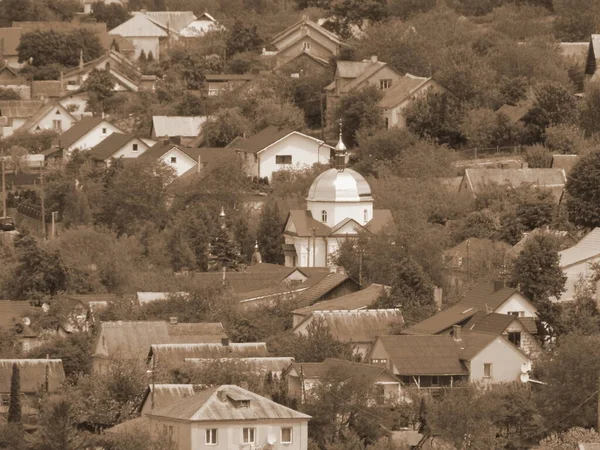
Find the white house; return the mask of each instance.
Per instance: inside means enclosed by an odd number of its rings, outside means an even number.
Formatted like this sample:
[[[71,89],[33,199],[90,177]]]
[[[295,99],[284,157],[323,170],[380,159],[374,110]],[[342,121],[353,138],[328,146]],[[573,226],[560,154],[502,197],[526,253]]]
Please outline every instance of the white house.
[[[127,158],[136,158],[143,154],[150,146],[141,139],[133,135],[114,132],[89,151],[89,156],[96,162],[105,164],[109,166],[112,159]]]
[[[284,242],[285,266],[312,267],[325,267],[331,265],[330,259],[337,251],[342,242],[348,238],[357,237],[359,232],[363,230],[375,233],[381,231],[394,222],[390,210],[374,210],[370,186],[364,177],[354,170],[346,168],[346,149],[341,138],[336,147],[336,167],[328,170],[319,175],[310,187],[307,199],[307,210],[291,210],[286,221],[284,232],[285,244]]]
[[[44,130],[52,130],[61,133],[68,130],[77,122],[77,118],[71,114],[69,110],[59,102],[54,103],[42,106],[39,110],[20,127],[18,131],[36,132]]]
[[[560,266],[567,279],[565,283],[565,290],[559,299],[554,298],[551,300],[563,302],[573,301],[576,291],[576,286],[581,279],[587,279],[595,273],[592,269],[593,264],[600,262],[600,228],[595,228],[575,245],[569,248],[559,252],[560,262]]]
[[[331,147],[320,140],[296,131],[269,126],[258,133],[248,138],[238,138],[228,146],[233,149],[243,158],[248,176],[272,180],[273,174],[279,170],[294,169],[309,167],[316,163],[328,163],[330,159]]]
[[[380,101],[378,105],[382,110],[386,128],[394,127],[405,128],[406,122],[405,111],[414,103],[415,99],[422,97],[429,91],[440,93],[447,90],[441,86],[430,77],[419,77],[407,73],[402,77],[397,79],[390,89],[386,89],[384,97]]]
[[[120,129],[106,120],[98,117],[85,117],[75,124],[67,131],[57,137],[53,144],[55,148],[62,150],[64,158],[68,158],[74,150],[86,151],[91,149],[97,145],[113,133],[117,132],[122,133]]]
[[[134,58],[138,59],[142,51],[147,57],[151,52],[154,59],[158,60],[160,56],[160,43],[161,39],[167,39],[169,35],[168,31],[154,22],[144,14],[135,14],[132,18],[109,31],[109,35],[116,37],[121,36],[133,44],[135,49]]]
[[[0,102],[0,136],[7,137],[11,135],[21,127],[43,107],[43,102],[35,100],[4,100]]]
[[[160,408],[150,409],[143,418],[134,419],[130,425],[138,425],[154,439],[167,437],[177,450],[189,450],[207,448],[218,450],[241,449],[265,449],[308,450],[308,421],[311,417],[286,407],[245,389],[234,385],[222,385],[195,393]],[[128,428],[126,422],[114,428]]]

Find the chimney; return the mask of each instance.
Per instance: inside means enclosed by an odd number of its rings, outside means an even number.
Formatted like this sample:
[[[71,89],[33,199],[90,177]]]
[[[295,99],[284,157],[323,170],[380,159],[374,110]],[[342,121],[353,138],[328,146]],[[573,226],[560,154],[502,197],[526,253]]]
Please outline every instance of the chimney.
[[[441,287],[434,287],[434,293],[433,291],[434,297],[434,301],[438,310],[442,310],[442,305],[443,291]]]
[[[181,136],[171,136],[170,139],[171,143],[178,145],[181,145]]]
[[[378,56],[376,55],[371,55],[371,62],[373,63],[377,63],[378,61]]]
[[[453,329],[452,333],[454,341],[462,341],[462,327],[459,325],[453,325]]]
[[[221,342],[222,346],[229,346],[229,338],[227,337],[225,337],[221,339]]]
[[[179,324],[178,323],[178,318],[176,317],[169,317],[169,323],[173,325]]]
[[[505,281],[503,280],[495,280],[494,283],[494,292],[496,292],[504,288],[505,286]]]
[[[166,138],[168,139],[163,139],[163,144],[164,146],[168,146],[171,142],[170,139]]]

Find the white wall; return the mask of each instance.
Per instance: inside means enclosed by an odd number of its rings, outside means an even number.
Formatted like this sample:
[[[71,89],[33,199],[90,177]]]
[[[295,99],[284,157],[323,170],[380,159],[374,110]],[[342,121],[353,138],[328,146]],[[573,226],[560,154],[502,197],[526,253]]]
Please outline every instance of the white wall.
[[[301,168],[311,166],[315,163],[320,162],[325,164],[329,162],[330,148],[326,146],[319,147],[319,142],[313,139],[294,133],[293,133],[270,147],[265,151],[258,154],[260,163],[259,172],[260,178],[267,177],[271,180],[274,172],[284,169]],[[276,155],[292,155],[292,163],[289,165],[276,164]],[[249,175],[254,176],[251,172]]]
[[[32,132],[43,130],[54,130],[53,120],[61,120],[61,128],[58,132],[64,132],[71,128],[75,121],[67,112],[64,107],[58,107],[53,108],[45,115],[29,130]]]
[[[72,111],[74,113],[81,113],[85,112],[87,106],[88,100],[88,95],[83,93],[81,94],[73,94],[72,96],[63,98],[60,100],[60,104],[67,109],[71,105],[78,107]]]
[[[560,302],[573,301],[575,293],[575,288],[581,277],[588,278],[593,272],[590,268],[590,264],[596,263],[600,261],[600,257],[596,257],[591,259],[583,261],[565,268],[562,268],[563,274],[567,276],[567,279],[564,286],[566,290],[561,296],[559,300]]]
[[[534,306],[525,299],[521,294],[515,293],[510,297],[501,305],[494,312],[501,314],[507,314],[510,312],[520,311],[524,311],[523,317],[537,318],[537,311]]]
[[[159,59],[159,37],[128,37],[127,39],[133,44],[135,48],[134,57],[138,59],[143,49],[146,55],[147,57],[150,51],[152,52],[154,59],[157,60]]]
[[[363,226],[373,218],[373,201],[353,202],[317,202],[307,201],[307,209],[310,210],[314,219],[321,222],[322,216],[322,210],[327,211],[327,220],[325,224],[332,228],[348,218],[355,220],[359,224]],[[339,230],[340,234],[348,232],[355,235],[357,231],[348,230]],[[367,219],[365,222],[365,209]]]
[[[384,110],[383,117],[388,119],[388,127],[406,128],[406,123],[405,110],[413,105],[414,100],[423,96],[429,91],[440,93],[446,90],[432,80],[430,80],[410,97],[403,102],[393,108]]]
[[[113,155],[111,157],[117,159],[122,157],[125,158],[137,158],[146,151],[148,147],[141,139],[135,138],[128,143]],[[135,151],[133,149],[133,144],[137,144],[139,150]]]
[[[174,147],[163,155],[160,159],[162,162],[171,167],[175,170],[177,178],[196,165],[196,162],[175,147]],[[171,162],[172,157],[176,158],[175,162]]]
[[[494,383],[518,381],[521,374],[521,365],[529,360],[527,357],[516,349],[512,344],[501,337],[498,337],[490,344],[470,361],[470,381],[475,382]],[[484,378],[484,366],[487,362],[492,364],[491,378]]]
[[[92,130],[78,140],[67,149],[66,150],[66,157],[70,156],[73,150],[78,149],[82,151],[89,150],[101,142],[107,137],[114,132],[120,132],[121,130],[107,121],[103,121]]]

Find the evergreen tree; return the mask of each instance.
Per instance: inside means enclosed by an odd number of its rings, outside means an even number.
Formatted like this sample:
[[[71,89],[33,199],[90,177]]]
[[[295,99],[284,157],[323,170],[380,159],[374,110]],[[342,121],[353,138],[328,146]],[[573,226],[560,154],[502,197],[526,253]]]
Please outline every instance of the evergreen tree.
[[[210,248],[210,259],[213,264],[209,264],[209,268],[213,270],[221,270],[223,267],[231,270],[237,270],[239,265],[243,259],[238,246],[232,240],[227,228],[224,223],[225,218],[221,215],[222,224],[218,229],[215,238],[212,240]]]
[[[15,362],[12,367],[11,385],[10,392],[10,398],[8,414],[8,423],[21,424],[22,422],[22,415],[20,395],[20,370],[17,364]]]
[[[282,232],[284,224],[276,200],[269,200],[265,205],[261,213],[258,231],[258,243],[260,252],[264,262],[276,264],[283,264],[284,260],[284,256],[282,246]]]
[[[594,151],[582,157],[570,172],[566,185],[566,190],[568,194],[567,201],[567,207],[570,221],[579,226],[592,228],[600,226],[600,204],[597,202],[600,195],[600,151]]]
[[[147,61],[149,62],[153,62],[154,60],[153,52],[151,51],[149,51],[147,57]]]
[[[138,58],[139,63],[145,63],[147,61],[147,57],[145,51],[142,49]]]

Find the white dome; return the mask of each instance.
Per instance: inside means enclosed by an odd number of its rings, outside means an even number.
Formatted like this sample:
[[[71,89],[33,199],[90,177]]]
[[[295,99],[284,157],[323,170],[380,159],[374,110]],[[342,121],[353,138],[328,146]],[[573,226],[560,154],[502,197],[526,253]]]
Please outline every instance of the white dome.
[[[342,171],[333,168],[324,172],[317,177],[311,186],[306,200],[314,202],[354,202],[373,201],[370,187],[364,177],[357,172],[351,169],[345,169]]]

